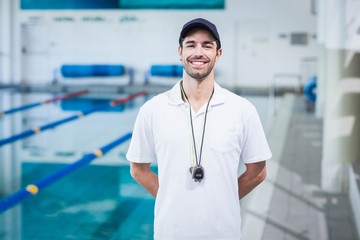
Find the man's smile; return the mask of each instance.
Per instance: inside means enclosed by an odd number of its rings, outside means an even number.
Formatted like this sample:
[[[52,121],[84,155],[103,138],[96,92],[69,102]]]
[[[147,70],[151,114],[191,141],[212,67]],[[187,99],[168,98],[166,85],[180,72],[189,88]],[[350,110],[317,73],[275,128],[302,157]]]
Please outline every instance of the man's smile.
[[[196,66],[202,66],[208,63],[208,61],[193,60],[189,60],[189,63]]]

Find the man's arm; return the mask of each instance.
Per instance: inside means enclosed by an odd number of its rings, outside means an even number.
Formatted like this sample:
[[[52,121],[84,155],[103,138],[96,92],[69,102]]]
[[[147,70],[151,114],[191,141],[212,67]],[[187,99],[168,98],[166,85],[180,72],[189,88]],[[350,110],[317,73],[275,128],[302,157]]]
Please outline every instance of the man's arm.
[[[137,163],[131,162],[130,165],[130,170],[131,176],[153,196],[156,197],[159,188],[158,177],[154,172],[150,170],[150,163]]]
[[[266,161],[262,161],[256,163],[246,164],[246,170],[238,179],[238,187],[239,199],[243,198],[245,196],[250,192],[265,179],[266,175]]]

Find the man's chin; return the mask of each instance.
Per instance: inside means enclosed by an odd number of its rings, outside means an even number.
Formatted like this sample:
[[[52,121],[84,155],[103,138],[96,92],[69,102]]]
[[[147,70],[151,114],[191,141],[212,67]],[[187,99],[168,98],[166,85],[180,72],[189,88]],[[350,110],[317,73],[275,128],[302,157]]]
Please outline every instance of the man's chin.
[[[212,71],[208,72],[201,72],[187,71],[185,68],[185,71],[188,75],[194,79],[199,80],[197,81],[201,81],[207,78],[211,72]]]
[[[209,74],[205,75],[201,74],[202,75],[198,74],[200,75],[195,75],[191,76],[191,77],[200,82],[204,80],[205,80],[208,75]]]

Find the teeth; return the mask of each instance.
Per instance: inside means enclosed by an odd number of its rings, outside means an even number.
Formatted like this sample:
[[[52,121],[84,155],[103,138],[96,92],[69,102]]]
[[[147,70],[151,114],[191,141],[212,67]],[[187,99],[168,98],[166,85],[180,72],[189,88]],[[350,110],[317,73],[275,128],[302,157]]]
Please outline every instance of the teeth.
[[[203,62],[191,62],[195,65],[203,65],[205,63]]]

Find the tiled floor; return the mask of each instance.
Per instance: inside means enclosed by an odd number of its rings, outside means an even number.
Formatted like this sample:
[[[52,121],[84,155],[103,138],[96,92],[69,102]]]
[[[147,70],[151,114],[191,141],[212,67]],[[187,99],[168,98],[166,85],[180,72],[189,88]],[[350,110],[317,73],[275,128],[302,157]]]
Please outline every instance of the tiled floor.
[[[295,102],[282,156],[279,163],[280,166],[274,184],[274,191],[266,221],[262,239],[265,240],[286,240],[290,239],[309,240],[354,240],[359,239],[357,235],[348,195],[346,194],[328,194],[320,191],[321,167],[322,139],[322,121],[315,118],[314,113],[307,113],[305,109],[304,98],[298,97]]]

